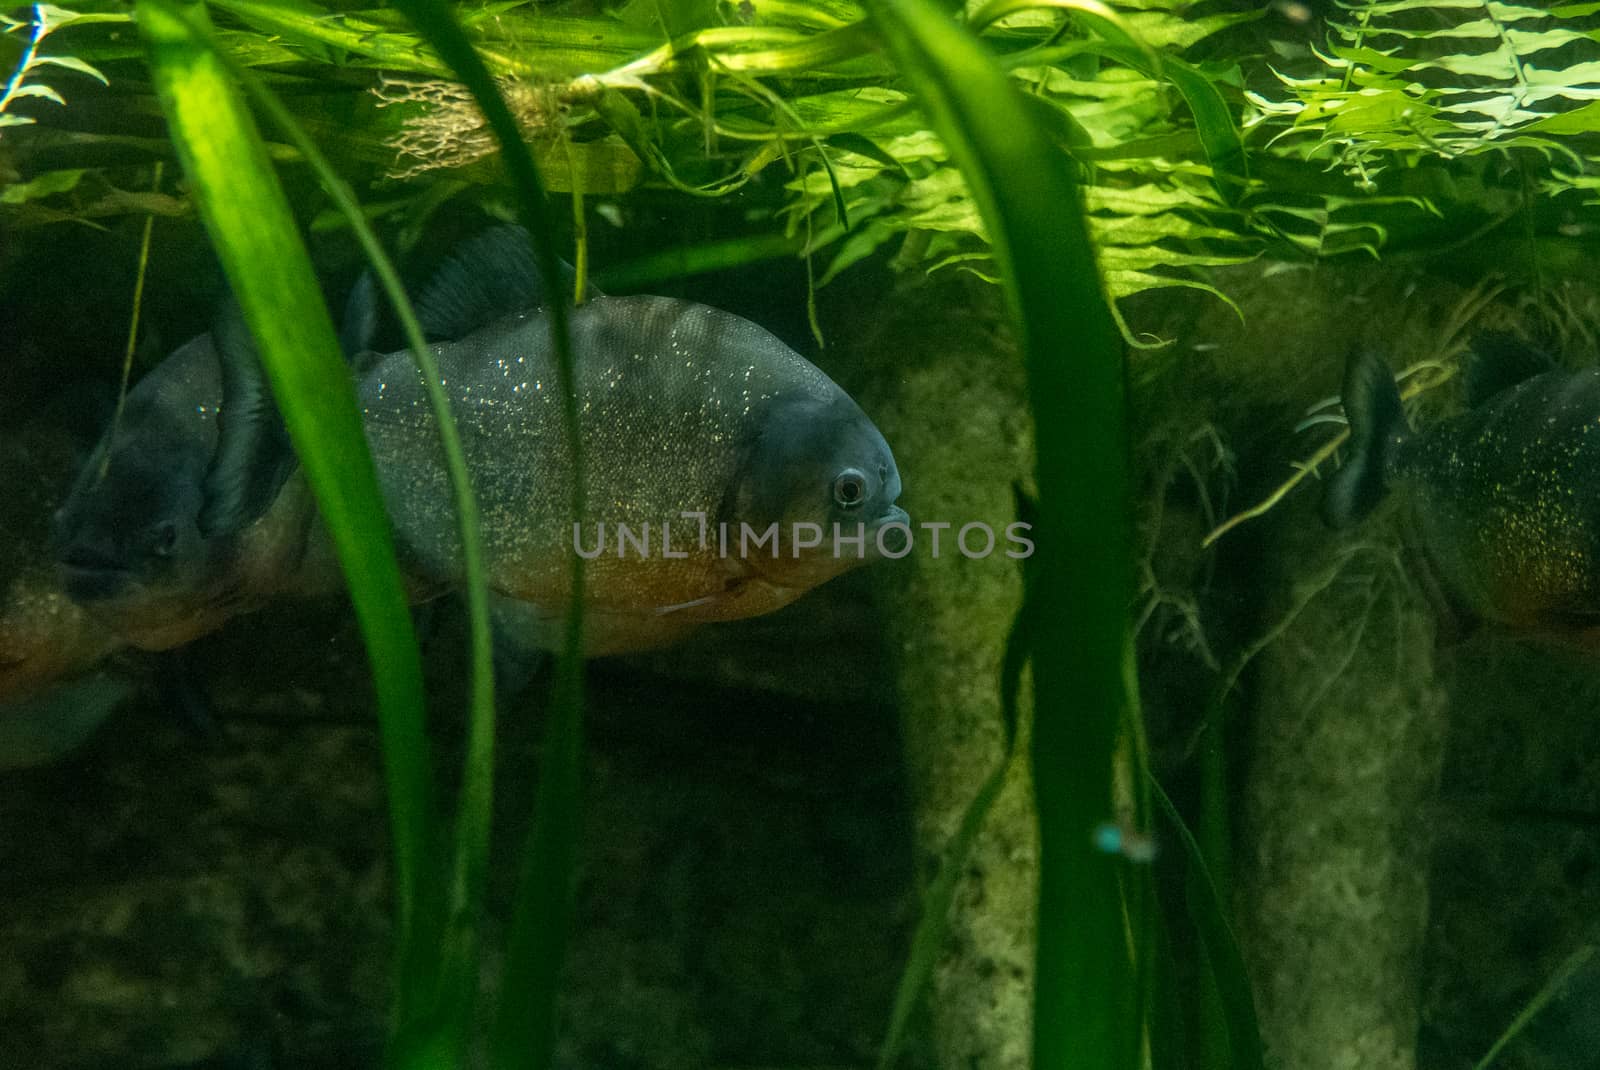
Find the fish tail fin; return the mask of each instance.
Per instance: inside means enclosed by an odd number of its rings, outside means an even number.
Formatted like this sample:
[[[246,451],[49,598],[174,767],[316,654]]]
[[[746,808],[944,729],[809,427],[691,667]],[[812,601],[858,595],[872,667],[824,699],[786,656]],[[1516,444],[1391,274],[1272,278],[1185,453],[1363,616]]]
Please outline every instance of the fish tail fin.
[[[1375,352],[1365,349],[1354,352],[1347,363],[1342,396],[1350,431],[1350,455],[1329,482],[1322,504],[1323,519],[1331,528],[1346,528],[1364,519],[1381,502],[1388,490],[1387,479],[1393,447],[1410,434],[1396,382],[1386,362]]]

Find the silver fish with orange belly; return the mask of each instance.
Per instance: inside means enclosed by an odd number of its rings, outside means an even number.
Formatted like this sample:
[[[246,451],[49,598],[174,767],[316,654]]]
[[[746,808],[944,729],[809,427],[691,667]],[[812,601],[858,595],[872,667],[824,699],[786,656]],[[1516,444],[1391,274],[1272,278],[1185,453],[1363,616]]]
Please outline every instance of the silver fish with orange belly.
[[[423,290],[417,304],[461,432],[480,512],[499,624],[519,645],[559,648],[573,554],[605,532],[612,545],[590,562],[584,598],[586,653],[600,655],[664,645],[704,623],[765,614],[875,555],[880,528],[906,519],[896,504],[901,480],[888,445],[859,407],[828,377],[764,329],[733,314],[663,297],[599,297],[572,312],[572,338],[589,510],[575,537],[569,512],[571,464],[544,307],[567,292],[538,278],[523,231],[505,226],[466,243]],[[187,641],[268,600],[337,591],[339,576],[252,349],[238,322],[220,318],[218,330],[180,349],[131,393],[122,430],[100,446],[107,471],[92,461],[57,519],[56,545],[66,590],[125,641],[155,650]],[[458,587],[464,579],[456,521],[436,423],[410,352],[355,355],[358,400],[412,595],[419,602]],[[620,524],[639,534],[649,524],[651,550],[616,552]],[[743,547],[738,538],[747,526],[760,534],[776,523],[782,543]],[[368,332],[350,327],[373,317],[347,313],[347,352]],[[816,546],[800,546],[790,535],[798,528],[823,534]]]
[[[442,381],[451,398],[481,510],[490,586],[496,593],[530,606],[540,645],[553,645],[570,591],[572,554],[589,556],[583,605],[591,623],[587,654],[596,655],[660,645],[704,622],[752,617],[778,609],[819,584],[876,556],[881,528],[907,520],[896,503],[902,483],[888,444],[855,402],[826,375],[768,332],[743,318],[707,306],[663,297],[600,297],[572,311],[571,328],[588,513],[575,528],[570,513],[571,458],[548,323],[542,313],[515,313],[460,340],[436,347]],[[409,353],[386,356],[358,388],[367,433],[407,571],[448,588],[462,580],[461,558],[436,424]]]

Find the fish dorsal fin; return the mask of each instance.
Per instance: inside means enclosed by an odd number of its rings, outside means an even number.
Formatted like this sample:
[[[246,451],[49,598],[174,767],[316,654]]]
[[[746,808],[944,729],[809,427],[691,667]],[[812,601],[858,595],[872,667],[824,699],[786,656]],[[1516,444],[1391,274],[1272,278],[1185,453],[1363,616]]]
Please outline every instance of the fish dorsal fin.
[[[220,366],[223,398],[216,451],[204,478],[202,507],[197,521],[201,534],[208,538],[235,534],[266,513],[297,462],[288,433],[274,401],[254,343],[237,302],[230,296],[224,303],[213,324],[212,335]]]
[[[424,334],[431,340],[457,340],[509,314],[541,308],[555,299],[570,302],[575,274],[570,265],[560,262],[559,277],[552,288],[541,275],[535,262],[529,236],[523,227],[509,223],[486,230],[460,246],[435,273],[415,303]]]
[[[1469,408],[1476,407],[1498,394],[1528,379],[1554,369],[1557,365],[1548,353],[1509,331],[1481,331],[1474,335],[1470,344],[1470,351],[1463,365],[1465,400]]]

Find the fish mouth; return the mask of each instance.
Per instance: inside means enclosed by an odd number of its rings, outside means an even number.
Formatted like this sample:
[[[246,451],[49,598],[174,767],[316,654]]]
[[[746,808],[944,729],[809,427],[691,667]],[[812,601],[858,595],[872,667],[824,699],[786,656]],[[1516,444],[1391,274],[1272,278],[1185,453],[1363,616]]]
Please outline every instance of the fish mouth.
[[[82,603],[108,600],[126,591],[133,581],[133,571],[125,565],[91,549],[80,547],[72,547],[63,552],[57,563],[57,572],[63,589],[73,601]]]
[[[891,505],[883,516],[874,524],[874,530],[880,529],[894,523],[902,524],[908,527],[910,526],[910,517],[906,510],[897,505]]]
[[[892,556],[895,551],[909,550],[911,522],[909,514],[902,508],[897,505],[891,505],[868,529],[867,534],[872,551],[871,557]],[[884,545],[883,549],[889,551],[888,555],[879,550],[883,530],[892,525],[901,525],[904,529],[892,543]]]

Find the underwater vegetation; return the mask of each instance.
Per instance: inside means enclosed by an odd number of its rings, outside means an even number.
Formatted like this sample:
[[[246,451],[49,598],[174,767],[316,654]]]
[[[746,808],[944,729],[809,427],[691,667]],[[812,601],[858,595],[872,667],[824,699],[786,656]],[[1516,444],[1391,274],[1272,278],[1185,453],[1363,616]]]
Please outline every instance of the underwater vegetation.
[[[881,689],[855,697],[900,716],[916,859],[892,982],[854,1012],[875,1019],[869,1041],[852,1019],[834,1053],[854,1066],[1430,1066],[1418,1060],[1428,839],[1415,831],[1446,779],[1447,647],[1420,588],[1431,575],[1458,606],[1525,631],[1584,630],[1595,609],[1591,526],[1585,505],[1589,371],[1520,373],[1468,364],[1462,415],[1439,418],[1471,329],[1512,328],[1576,352],[1600,320],[1555,296],[1591,271],[1600,91],[1596,5],[1376,0],[1323,8],[1305,4],[989,0],[34,4],[6,14],[0,72],[0,220],[17,338],[51,336],[64,353],[91,329],[21,306],[74,300],[23,278],[58,233],[130,255],[81,274],[131,270],[106,286],[125,347],[96,371],[122,380],[113,410],[73,442],[21,418],[51,384],[49,354],[20,352],[0,373],[7,492],[0,535],[0,737],[18,739],[8,766],[66,751],[148,671],[126,648],[154,653],[228,635],[226,625],[349,595],[379,725],[377,756],[330,744],[341,761],[381,760],[391,860],[393,948],[381,1024],[361,1022],[392,1067],[609,1065],[572,1053],[574,962],[607,977],[603,954],[582,943],[595,757],[585,741],[599,693],[642,709],[646,702],[584,659],[672,647],[656,664],[691,663],[724,623],[869,603],[881,643],[842,643]],[[1329,981],[1321,1013],[1297,1002],[1317,990],[1304,973],[1367,933],[1323,886],[1353,888],[1383,923],[1382,967],[1361,984]],[[1292,425],[1352,351],[1420,360],[1402,398],[1387,363],[1357,356],[1343,390],[1343,412],[1314,411],[1305,426],[1322,436],[1284,479]],[[443,690],[419,651],[413,606],[459,599],[465,637]],[[1031,554],[913,556],[945,524],[951,542],[969,521],[1027,524]],[[216,261],[174,309],[144,308],[181,233]],[[1453,311],[1396,327],[1404,287],[1465,288]],[[1317,303],[1335,272],[1406,262],[1356,301]],[[1393,487],[1409,525],[1384,514],[1347,536],[1314,532],[1306,502],[1318,497],[1339,527],[1373,514]],[[523,696],[515,656],[553,651],[553,667]],[[718,274],[738,311],[699,298],[685,280]],[[1543,1008],[1584,960],[1518,995]],[[538,734],[507,776],[508,721]],[[370,888],[351,890],[343,912],[367,910]]]

